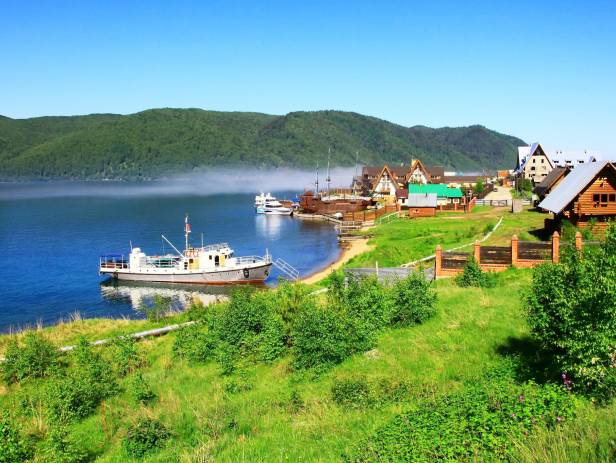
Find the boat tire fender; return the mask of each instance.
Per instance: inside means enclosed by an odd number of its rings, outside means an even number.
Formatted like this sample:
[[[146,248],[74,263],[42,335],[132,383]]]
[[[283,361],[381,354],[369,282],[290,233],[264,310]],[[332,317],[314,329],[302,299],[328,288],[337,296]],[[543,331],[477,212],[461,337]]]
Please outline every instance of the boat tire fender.
[[[249,273],[249,269],[245,268],[243,270],[243,275],[245,279],[248,279],[250,275]]]

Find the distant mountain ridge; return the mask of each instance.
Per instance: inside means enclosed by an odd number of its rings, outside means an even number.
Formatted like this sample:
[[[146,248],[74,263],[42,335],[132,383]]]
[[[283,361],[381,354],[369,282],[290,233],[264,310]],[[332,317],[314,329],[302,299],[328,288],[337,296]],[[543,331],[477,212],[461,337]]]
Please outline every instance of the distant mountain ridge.
[[[203,169],[209,167],[283,167],[313,168],[318,160],[324,165],[330,146],[332,165],[353,166],[357,153],[362,164],[408,163],[411,158],[420,158],[428,165],[439,164],[455,170],[474,171],[485,169],[508,168],[514,165],[518,146],[527,144],[518,138],[493,131],[479,125],[454,128],[405,127],[380,119],[351,112],[334,111],[294,112],[282,116],[244,112],[220,112],[197,109],[177,109],[166,108],[148,110],[130,115],[100,114],[12,119],[0,115],[0,179],[54,179],[147,178]]]

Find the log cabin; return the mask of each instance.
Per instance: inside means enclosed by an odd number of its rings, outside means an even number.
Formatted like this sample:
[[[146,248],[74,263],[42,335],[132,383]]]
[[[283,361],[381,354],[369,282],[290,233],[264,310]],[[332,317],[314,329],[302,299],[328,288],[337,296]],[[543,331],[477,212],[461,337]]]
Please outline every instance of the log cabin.
[[[544,200],[539,203],[538,207],[554,214],[554,219],[546,222],[546,228],[553,228],[558,229],[565,219],[580,229],[591,227],[593,234],[600,235],[604,234],[609,221],[616,218],[616,164],[606,161],[598,161],[580,165],[571,171],[551,192]]]

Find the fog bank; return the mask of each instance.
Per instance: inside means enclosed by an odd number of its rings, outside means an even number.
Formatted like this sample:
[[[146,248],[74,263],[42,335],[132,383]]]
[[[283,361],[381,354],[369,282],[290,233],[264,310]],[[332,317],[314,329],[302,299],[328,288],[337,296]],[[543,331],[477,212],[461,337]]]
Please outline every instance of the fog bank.
[[[77,182],[59,181],[19,183],[0,183],[0,200],[54,197],[130,197],[153,196],[181,196],[185,195],[204,196],[219,194],[274,192],[281,191],[294,191],[299,193],[307,189],[314,190],[316,175],[314,171],[284,168],[274,169],[254,169],[244,168],[226,169],[213,169],[201,173],[180,175],[164,179],[134,182],[126,181],[81,181]],[[331,173],[331,187],[349,187],[355,172],[355,168],[332,168]],[[322,169],[319,173],[319,189],[325,189],[326,172]]]

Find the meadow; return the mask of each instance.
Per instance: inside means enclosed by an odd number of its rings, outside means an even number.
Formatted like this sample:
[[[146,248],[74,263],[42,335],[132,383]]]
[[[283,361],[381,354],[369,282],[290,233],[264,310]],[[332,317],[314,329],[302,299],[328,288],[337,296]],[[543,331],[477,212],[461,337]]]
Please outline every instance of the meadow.
[[[432,414],[439,415],[438,403],[455,404],[472,425],[473,408],[477,385],[486,384],[498,394],[501,382],[504,396],[515,393],[515,413],[528,412],[524,406],[534,397],[535,416],[553,416],[552,423],[544,425],[520,421],[501,429],[500,423],[491,423],[490,409],[475,417],[484,430],[483,439],[473,444],[480,450],[465,458],[415,455],[408,461],[437,460],[547,462],[610,462],[616,456],[616,406],[612,403],[600,404],[585,396],[563,392],[558,371],[546,370],[529,330],[525,300],[532,281],[532,270],[510,269],[494,277],[493,287],[459,287],[453,279],[433,281],[429,290],[436,294],[433,316],[407,326],[384,325],[378,330],[373,347],[319,368],[299,368],[294,350],[284,350],[270,361],[256,361],[250,356],[239,356],[234,371],[226,371],[223,362],[177,355],[180,331],[136,343],[139,365],[118,380],[118,388],[83,418],[71,421],[63,428],[63,448],[79,447],[74,461],[230,462],[317,461],[395,461],[400,446],[391,449],[391,436],[406,436],[405,417],[424,416],[432,426]],[[432,229],[434,242],[450,245],[480,236],[488,224],[494,224],[501,212],[491,210],[474,213],[465,220],[442,218],[420,222],[398,221],[376,227],[374,254],[357,259],[397,262],[423,256],[433,245],[421,244],[420,236]],[[23,434],[38,443],[35,461],[55,461],[45,446],[56,424],[48,418],[43,406],[35,407],[27,399],[36,395],[50,379],[30,379],[0,388],[0,412],[15,418]],[[39,332],[57,346],[84,339],[93,340],[201,317],[207,320],[211,309],[199,308],[156,321],[84,320],[77,318],[58,327],[44,328]],[[161,445],[138,458],[131,455],[125,442],[137,423],[145,419],[161,423],[168,434]],[[497,242],[539,224],[539,219],[530,211],[514,216],[510,214],[490,240]],[[114,346],[95,349],[111,363],[115,362]],[[135,400],[135,378],[146,392],[147,400]],[[294,293],[300,298],[312,290],[299,285]],[[0,337],[0,349],[6,354],[9,336]],[[387,251],[398,241],[401,253]],[[319,302],[327,306],[329,296],[319,295]],[[394,240],[401,233],[408,239]]]

